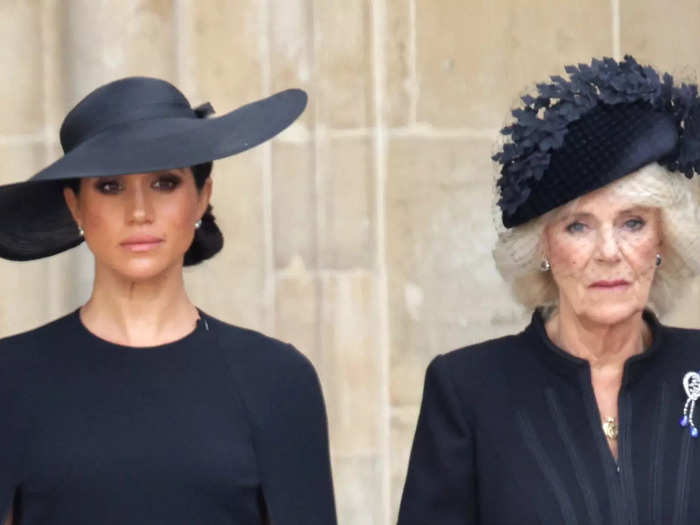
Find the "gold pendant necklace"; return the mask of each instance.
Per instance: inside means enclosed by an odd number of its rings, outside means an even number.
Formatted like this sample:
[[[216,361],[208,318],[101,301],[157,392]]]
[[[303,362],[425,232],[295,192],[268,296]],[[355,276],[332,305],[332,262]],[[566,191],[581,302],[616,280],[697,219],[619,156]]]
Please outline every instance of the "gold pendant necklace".
[[[605,435],[608,439],[612,441],[616,441],[618,437],[618,428],[617,424],[616,419],[612,417],[608,417],[602,424],[603,431]]]

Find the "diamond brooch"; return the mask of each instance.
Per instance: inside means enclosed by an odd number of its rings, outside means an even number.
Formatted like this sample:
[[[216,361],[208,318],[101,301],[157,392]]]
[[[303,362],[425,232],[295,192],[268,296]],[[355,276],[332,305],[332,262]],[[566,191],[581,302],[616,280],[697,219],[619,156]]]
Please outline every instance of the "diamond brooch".
[[[683,410],[683,415],[680,421],[680,425],[683,427],[689,427],[690,434],[693,438],[697,438],[699,434],[698,428],[696,427],[693,419],[696,402],[700,397],[700,373],[693,371],[686,373],[683,378],[683,386],[686,393],[687,397]]]

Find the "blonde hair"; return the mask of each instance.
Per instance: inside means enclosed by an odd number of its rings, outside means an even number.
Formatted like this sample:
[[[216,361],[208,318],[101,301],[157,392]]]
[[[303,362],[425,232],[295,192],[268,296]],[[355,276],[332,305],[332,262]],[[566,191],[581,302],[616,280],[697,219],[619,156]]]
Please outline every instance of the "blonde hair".
[[[655,207],[660,210],[663,262],[658,268],[651,286],[648,306],[661,316],[672,307],[672,302],[683,294],[688,280],[700,272],[700,191],[696,180],[686,178],[683,174],[669,171],[654,162],[610,184],[611,189],[621,198],[628,199],[638,206]],[[526,223],[509,229],[500,228],[493,255],[498,270],[509,285],[516,299],[529,310],[539,306],[556,309],[558,301],[558,290],[550,272],[541,272],[540,267],[543,256],[542,242],[545,228],[571,206],[575,205],[575,201],[566,204]]]

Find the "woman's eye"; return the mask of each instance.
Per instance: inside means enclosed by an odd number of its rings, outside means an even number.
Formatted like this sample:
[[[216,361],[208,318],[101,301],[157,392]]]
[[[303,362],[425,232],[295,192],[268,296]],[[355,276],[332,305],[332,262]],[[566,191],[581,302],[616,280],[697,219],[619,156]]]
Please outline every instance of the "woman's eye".
[[[633,231],[641,229],[645,224],[645,221],[641,219],[637,218],[633,219],[629,219],[624,223],[624,227],[628,229]]]
[[[179,177],[172,175],[166,175],[158,178],[153,184],[153,188],[163,191],[170,191],[176,188],[180,183]]]
[[[585,230],[585,226],[582,222],[575,221],[566,226],[566,230],[570,233],[579,233],[584,231]]]
[[[101,193],[108,194],[114,194],[118,193],[121,189],[121,185],[116,181],[112,181],[109,180],[105,181],[99,181],[96,183],[96,187]]]

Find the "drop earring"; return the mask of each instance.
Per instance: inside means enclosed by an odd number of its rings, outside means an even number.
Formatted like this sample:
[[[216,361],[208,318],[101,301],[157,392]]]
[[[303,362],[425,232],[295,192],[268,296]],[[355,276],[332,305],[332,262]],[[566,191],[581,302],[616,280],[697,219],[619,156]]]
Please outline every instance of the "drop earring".
[[[547,257],[544,257],[540,264],[540,271],[545,272],[549,271],[551,269],[551,265]]]
[[[662,257],[660,253],[658,253],[656,254],[655,263],[658,268],[661,264],[662,262]]]

